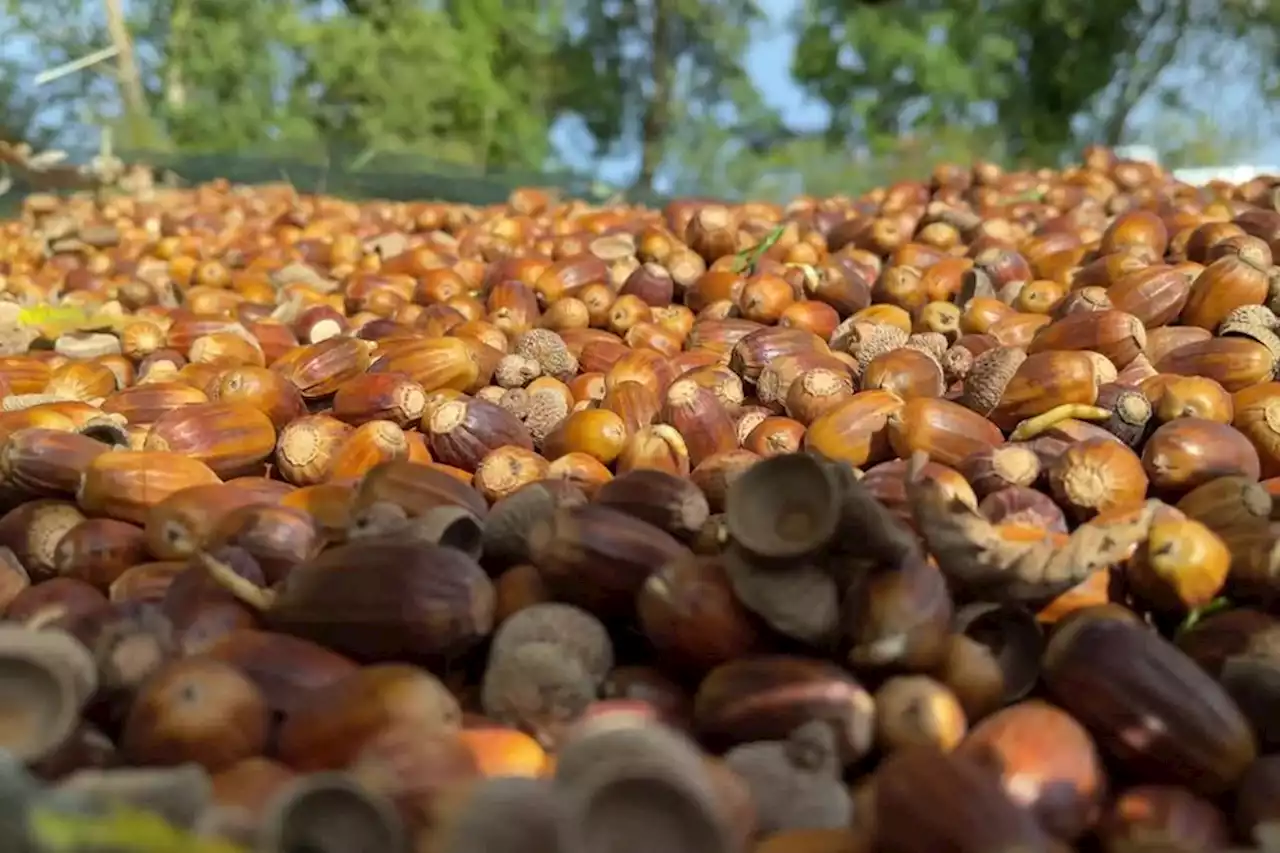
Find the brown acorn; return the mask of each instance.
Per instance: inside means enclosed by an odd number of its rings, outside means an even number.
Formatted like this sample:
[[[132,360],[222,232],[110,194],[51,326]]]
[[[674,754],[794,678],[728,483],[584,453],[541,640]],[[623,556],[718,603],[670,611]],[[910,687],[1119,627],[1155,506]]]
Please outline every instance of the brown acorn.
[[[496,448],[506,445],[516,446],[532,451],[533,443],[528,431],[514,415],[497,405],[476,399],[447,402],[436,408],[424,422],[423,427],[434,460],[470,471],[475,471],[484,457]]]
[[[1226,336],[1209,338],[1181,345],[1167,352],[1153,363],[1157,371],[1185,376],[1201,376],[1214,380],[1231,393],[1274,379],[1276,357],[1265,345],[1247,337]]]
[[[1195,417],[1220,423],[1232,423],[1234,407],[1233,398],[1218,382],[1208,378],[1196,376],[1180,376],[1169,374],[1156,374],[1140,383],[1139,389],[1150,401],[1155,419],[1162,423],[1182,417]]]
[[[1255,480],[1260,479],[1261,467],[1258,452],[1243,434],[1229,426],[1198,418],[1178,418],[1159,427],[1146,442],[1142,455],[1143,466],[1150,480],[1153,493],[1179,496],[1213,479],[1237,474]]]
[[[333,455],[327,476],[337,482],[357,481],[373,468],[385,462],[408,458],[410,447],[405,431],[390,420],[373,420],[364,423],[354,429],[342,442]]]
[[[233,666],[255,684],[272,712],[286,716],[309,701],[315,691],[332,684],[356,671],[358,667],[352,661],[317,644],[286,634],[241,628],[225,634],[204,650],[204,655]]]
[[[1018,703],[995,713],[974,727],[957,749],[957,753],[995,771],[1010,799],[1033,812],[1045,830],[1062,841],[1073,842],[1093,826],[1099,817],[1106,792],[1106,775],[1096,748],[1088,733],[1070,715],[1044,701],[1032,699]]]
[[[471,484],[471,475],[461,481],[438,469],[401,460],[383,463],[370,470],[361,481],[352,509],[353,516],[358,520],[360,514],[376,503],[394,503],[411,516],[441,506],[458,506],[483,519],[488,510],[487,503]]]
[[[455,698],[437,678],[425,670],[404,664],[393,663],[367,666],[309,691],[311,700],[297,706],[286,720],[279,734],[277,751],[282,762],[300,772],[341,769],[348,766],[372,740],[394,726],[414,726],[422,737],[457,732],[462,714]]]
[[[154,558],[162,560],[175,560],[187,558],[206,542],[220,520],[227,514],[240,507],[263,503],[254,492],[225,484],[210,484],[184,489],[169,496],[152,508],[146,520],[146,547]]]
[[[567,415],[545,438],[542,445],[543,454],[552,460],[572,454],[584,454],[604,465],[610,464],[620,457],[628,440],[628,433],[626,423],[621,416],[608,409],[583,409]]]
[[[1094,733],[1101,748],[1127,772],[1138,778],[1178,783],[1207,795],[1231,789],[1256,756],[1254,734],[1237,706],[1220,686],[1179,650],[1145,627],[1111,619],[1080,619],[1060,627],[1051,640],[1044,655],[1043,675],[1047,688],[1056,701]]]
[[[56,576],[57,548],[62,538],[85,521],[85,517],[75,505],[65,501],[46,499],[21,503],[0,518],[0,545],[10,549],[15,558],[35,582]]]
[[[713,391],[700,385],[692,379],[686,378],[674,382],[667,391],[658,417],[660,421],[671,426],[679,432],[688,448],[691,464],[695,467],[711,455],[735,449],[738,445],[737,435],[731,415]]]
[[[875,692],[877,739],[880,749],[887,753],[906,748],[931,747],[947,752],[954,748],[964,739],[967,725],[963,709],[954,694],[944,685],[927,676],[891,676]]]
[[[467,651],[491,631],[494,599],[492,584],[476,563],[463,551],[411,541],[380,538],[331,548],[292,569],[279,586],[267,590],[240,577],[225,560],[202,550],[197,558],[222,586],[246,604],[260,611],[273,628],[321,643],[359,660],[416,659],[434,660],[447,659]]]
[[[1081,521],[1100,513],[1140,506],[1146,496],[1148,483],[1142,462],[1136,454],[1125,445],[1108,439],[1094,439],[1068,447],[1048,469],[1049,484],[1059,504],[1070,511]]]
[[[952,468],[975,452],[1003,444],[1004,438],[999,429],[981,415],[957,403],[939,398],[920,398],[910,400],[887,417],[889,443],[899,458],[907,459],[916,451],[925,451],[932,460]]]
[[[700,532],[711,513],[705,495],[688,480],[663,471],[642,469],[621,474],[602,486],[593,497],[595,503],[619,509],[657,526],[680,539],[690,540]]]
[[[1029,448],[1015,443],[976,449],[957,464],[956,469],[971,486],[976,496],[982,498],[1009,487],[1028,487],[1033,485],[1042,473],[1038,456]]]
[[[333,399],[333,416],[354,426],[373,420],[389,420],[404,428],[414,425],[421,419],[426,405],[426,393],[420,385],[402,374],[390,373],[369,373],[352,378],[339,387]]]
[[[1156,846],[1167,845],[1181,850],[1214,851],[1224,849],[1232,839],[1226,816],[1212,803],[1183,788],[1169,785],[1143,785],[1122,791],[1101,821],[1097,834],[1108,853],[1118,853],[1135,844]]]
[[[85,581],[105,592],[125,570],[146,560],[148,551],[145,532],[139,526],[116,520],[103,518],[85,520],[67,532],[58,542],[54,556],[55,569],[59,575]]]
[[[209,399],[216,402],[247,404],[266,414],[277,430],[283,429],[286,424],[306,413],[306,402],[297,387],[279,372],[263,367],[239,366],[224,371],[213,386]]]
[[[336,336],[320,342],[307,345],[291,351],[272,365],[271,369],[280,372],[296,386],[304,398],[309,400],[325,397],[335,392],[342,383],[364,372],[370,367],[374,346],[369,342],[346,336]]]
[[[969,757],[926,748],[896,752],[875,771],[873,795],[877,844],[902,853],[922,853],[947,850],[975,853],[979,851],[1012,850],[1045,853],[1051,849],[1051,842],[1031,813],[1013,800],[990,771]]]
[[[762,637],[758,621],[746,610],[735,596],[721,560],[710,557],[687,555],[666,564],[649,576],[637,597],[637,611],[640,628],[661,656],[679,669],[700,675],[716,667],[751,653],[760,647]]]
[[[125,453],[109,453],[96,457],[84,472],[77,494],[77,502],[84,511],[138,524],[145,523],[147,515],[152,508],[173,493],[192,486],[220,482],[217,474],[201,461],[181,453],[151,450],[141,450]]]
[[[531,562],[537,566],[549,588],[565,601],[576,604],[602,618],[631,612],[635,595],[655,568],[688,554],[688,548],[658,527],[620,510],[604,505],[588,504],[580,507],[561,509],[550,518],[539,522],[527,533]]]
[[[185,383],[174,381],[166,382],[143,383],[122,390],[108,397],[103,403],[101,409],[103,413],[122,415],[130,425],[150,425],[163,415],[175,409],[188,405],[207,403],[210,399],[204,392]]]
[[[75,432],[36,428],[18,429],[10,434],[0,447],[0,476],[6,485],[28,495],[46,497],[68,497],[75,494],[84,471],[95,458],[110,449],[109,445]]]
[[[1116,310],[1074,314],[1060,319],[1040,330],[1027,348],[1028,354],[1052,351],[1086,350],[1100,353],[1110,359],[1117,369],[1123,369],[1146,347],[1146,333],[1142,322],[1135,316]]]
[[[329,476],[334,460],[343,444],[354,430],[351,426],[327,414],[314,414],[301,417],[291,422],[280,431],[275,449],[274,462],[281,475],[289,482],[297,486],[309,486],[323,483]]]
[[[740,658],[713,669],[701,682],[695,699],[694,724],[698,736],[711,744],[725,747],[762,740],[783,740],[799,726],[816,719],[829,721],[835,727],[841,760],[847,765],[866,755],[874,743],[874,704],[870,694],[845,670],[814,659],[772,655]]]
[[[876,390],[860,392],[827,411],[810,423],[804,442],[805,449],[859,467],[888,459],[892,452],[888,438],[888,416],[901,408],[906,403],[890,391]]]
[[[175,765],[194,761],[212,772],[225,769],[240,760],[260,754],[266,745],[268,722],[267,706],[254,684],[226,663],[195,658],[171,663],[149,680],[132,704],[121,739],[122,750],[129,760],[144,765]]]

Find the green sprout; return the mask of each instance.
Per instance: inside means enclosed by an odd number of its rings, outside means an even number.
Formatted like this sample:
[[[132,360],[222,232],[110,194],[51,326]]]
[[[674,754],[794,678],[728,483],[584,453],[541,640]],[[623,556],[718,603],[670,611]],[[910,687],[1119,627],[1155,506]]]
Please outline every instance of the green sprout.
[[[1175,635],[1181,635],[1189,631],[1205,618],[1230,608],[1232,603],[1228,597],[1219,597],[1202,606],[1192,609],[1178,627]]]
[[[780,239],[786,228],[786,224],[782,223],[773,228],[758,244],[738,252],[735,258],[734,271],[739,272],[746,272],[753,275],[757,264],[762,256]]]

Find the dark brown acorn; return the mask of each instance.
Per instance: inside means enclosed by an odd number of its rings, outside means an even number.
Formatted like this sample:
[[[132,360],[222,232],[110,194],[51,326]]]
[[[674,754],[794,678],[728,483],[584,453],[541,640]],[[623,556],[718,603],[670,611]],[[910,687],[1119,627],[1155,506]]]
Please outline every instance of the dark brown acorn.
[[[1177,648],[1146,627],[1115,619],[1074,619],[1054,633],[1043,656],[1043,680],[1054,699],[1093,732],[1101,748],[1135,779],[1181,784],[1209,796],[1230,790],[1253,761],[1257,749],[1253,732],[1238,706],[1217,682]]]
[[[531,560],[541,573],[549,589],[561,599],[578,605],[602,618],[628,616],[634,612],[634,598],[652,572],[671,561],[689,555],[689,549],[662,529],[622,511],[607,506],[589,504],[558,511],[552,518],[539,522],[528,534]]]

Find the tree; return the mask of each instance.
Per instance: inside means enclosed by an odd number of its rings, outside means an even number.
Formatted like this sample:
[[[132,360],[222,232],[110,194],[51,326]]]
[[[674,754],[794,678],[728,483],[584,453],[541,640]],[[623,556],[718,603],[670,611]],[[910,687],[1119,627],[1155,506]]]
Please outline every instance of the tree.
[[[872,6],[852,0],[808,0],[801,23],[802,35],[794,64],[795,76],[833,108],[829,137],[872,147],[914,131],[923,134],[954,125],[997,128],[1007,153],[1014,158],[1051,163],[1084,140],[1114,144],[1125,141],[1138,106],[1157,97],[1175,110],[1212,92],[1182,93],[1169,80],[1168,69],[1209,45],[1218,50],[1225,40],[1236,51],[1270,52],[1274,67],[1275,0],[1239,0],[1227,5],[1211,0],[907,0]]]
[[[564,34],[557,54],[559,62],[555,108],[581,118],[602,155],[633,146],[638,148],[640,164],[634,185],[649,190],[660,172],[671,165],[667,155],[678,146],[673,139],[739,122],[742,112],[759,111],[758,99],[741,64],[751,25],[762,19],[756,0],[574,0],[568,7]]]

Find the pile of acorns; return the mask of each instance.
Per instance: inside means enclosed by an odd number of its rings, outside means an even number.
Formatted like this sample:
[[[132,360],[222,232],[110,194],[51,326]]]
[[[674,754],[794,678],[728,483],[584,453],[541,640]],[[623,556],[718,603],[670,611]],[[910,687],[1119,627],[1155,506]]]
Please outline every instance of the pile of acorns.
[[[981,162],[858,196],[733,205],[683,199],[661,210],[591,206],[524,189],[499,206],[343,201],[279,186],[161,189],[146,197],[31,198],[0,231],[0,745],[42,791],[157,812],[208,841],[268,851],[463,853],[941,853],[1280,850],[1280,468],[1280,178],[1192,188],[1156,167],[1092,148],[1079,168],[1011,173]]]

